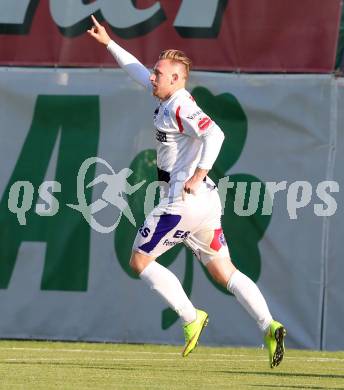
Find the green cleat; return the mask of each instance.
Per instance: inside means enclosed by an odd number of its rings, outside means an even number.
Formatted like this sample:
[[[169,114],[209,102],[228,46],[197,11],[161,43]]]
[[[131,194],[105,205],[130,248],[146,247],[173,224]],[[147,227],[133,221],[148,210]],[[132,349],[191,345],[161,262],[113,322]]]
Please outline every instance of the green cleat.
[[[198,343],[198,340],[204,327],[208,324],[208,315],[206,312],[196,309],[197,317],[194,321],[184,326],[185,344],[184,349],[181,356],[185,357],[194,350]]]
[[[276,321],[272,321],[266,334],[264,338],[264,341],[269,353],[269,363],[271,368],[276,367],[282,362],[285,350],[284,343],[284,338],[287,334],[286,330],[282,324]]]

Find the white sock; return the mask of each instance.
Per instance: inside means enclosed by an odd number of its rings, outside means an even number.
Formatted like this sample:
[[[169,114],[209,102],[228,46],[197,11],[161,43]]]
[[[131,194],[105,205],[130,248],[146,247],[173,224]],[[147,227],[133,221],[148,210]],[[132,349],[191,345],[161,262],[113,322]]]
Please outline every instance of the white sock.
[[[195,320],[197,315],[196,310],[184,291],[182,286],[177,277],[165,267],[153,260],[139,275],[141,279],[147,283],[150,288],[158,293],[166,302],[181,318],[185,323],[189,323]]]
[[[249,278],[238,270],[236,270],[232,275],[227,285],[227,290],[233,293],[239,302],[246,310],[257,323],[260,329],[264,332],[266,332],[272,320],[272,317],[270,313],[266,302],[264,298],[256,284]]]

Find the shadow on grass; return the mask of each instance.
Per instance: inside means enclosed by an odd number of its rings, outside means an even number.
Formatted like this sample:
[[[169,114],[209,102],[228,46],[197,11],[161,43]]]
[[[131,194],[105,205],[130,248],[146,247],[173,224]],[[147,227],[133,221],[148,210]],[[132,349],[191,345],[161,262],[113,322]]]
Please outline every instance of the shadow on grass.
[[[263,388],[261,389],[270,388],[277,388],[281,389],[285,388],[290,389],[290,388],[297,389],[306,389],[323,390],[327,390],[329,389],[327,385],[323,386],[315,386],[299,385],[301,386],[293,385],[275,385],[277,384],[272,385],[264,384],[260,385],[256,384],[247,384],[247,386],[254,387]],[[344,388],[342,387],[337,387],[334,389],[339,390],[343,390]]]
[[[241,371],[231,370],[221,371],[223,373],[233,374],[251,375],[266,376],[284,378],[307,378],[330,379],[344,379],[344,375],[322,374],[293,373],[267,372],[266,371],[262,372]],[[306,384],[299,385],[281,384],[277,384],[275,381],[273,385],[269,384],[247,384],[247,386],[252,387],[256,387],[264,389],[267,388],[289,389],[287,388],[300,389],[329,390],[328,385],[321,386],[317,385],[318,386],[304,385]],[[340,390],[344,390],[344,387],[337,387],[334,389]]]
[[[243,371],[231,370],[227,370],[225,371],[217,371],[215,372],[219,372],[231,374],[254,375],[267,376],[280,377],[284,377],[288,378],[292,377],[311,378],[333,379],[344,379],[344,375],[326,374],[318,374],[296,373],[273,372],[261,371],[263,372]]]

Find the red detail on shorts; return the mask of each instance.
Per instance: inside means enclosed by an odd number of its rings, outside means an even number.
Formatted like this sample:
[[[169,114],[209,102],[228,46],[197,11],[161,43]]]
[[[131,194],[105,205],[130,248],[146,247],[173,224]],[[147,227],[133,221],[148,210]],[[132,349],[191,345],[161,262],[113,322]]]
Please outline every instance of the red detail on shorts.
[[[220,239],[221,235],[223,236],[223,231],[222,228],[220,228],[214,230],[214,236],[212,241],[209,247],[218,252],[221,248],[223,245],[223,244]],[[223,239],[225,237],[222,237],[222,238]]]
[[[184,129],[180,116],[179,111],[180,113],[181,106],[178,106],[176,112],[176,118],[178,126],[180,132],[183,133]]]
[[[208,117],[203,117],[205,118],[201,118],[198,123],[198,127],[200,131],[205,131],[209,126],[212,122],[212,120]]]

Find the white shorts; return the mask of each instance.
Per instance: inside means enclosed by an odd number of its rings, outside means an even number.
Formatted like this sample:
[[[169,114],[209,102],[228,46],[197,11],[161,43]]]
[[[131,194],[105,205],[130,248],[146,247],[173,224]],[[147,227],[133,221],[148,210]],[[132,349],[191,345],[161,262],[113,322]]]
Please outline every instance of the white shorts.
[[[185,195],[185,200],[180,199],[168,204],[162,201],[154,208],[138,231],[133,246],[133,250],[156,258],[164,253],[179,243],[183,243],[192,250],[196,257],[205,265],[210,261],[216,258],[229,258],[229,251],[221,226],[221,204],[217,189],[209,188],[209,190],[198,193],[196,195],[188,194]]]

